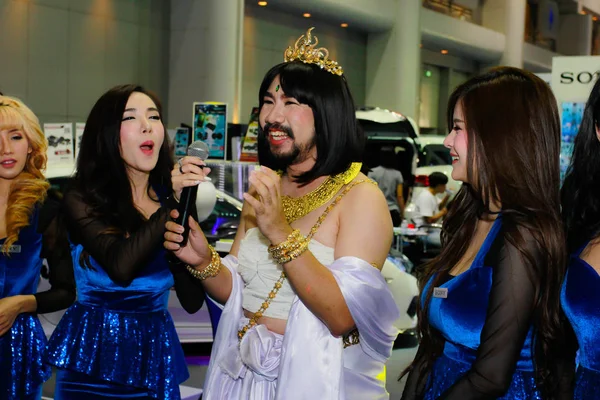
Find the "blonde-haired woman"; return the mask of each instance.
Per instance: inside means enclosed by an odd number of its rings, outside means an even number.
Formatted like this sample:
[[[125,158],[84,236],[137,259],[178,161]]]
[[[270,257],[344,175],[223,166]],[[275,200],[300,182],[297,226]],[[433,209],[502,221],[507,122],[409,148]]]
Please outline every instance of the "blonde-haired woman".
[[[41,130],[38,119],[29,108],[16,98],[0,95],[0,399],[14,399],[25,400],[41,398],[42,383],[50,377],[51,370],[42,363],[46,338],[36,314],[51,312],[66,308],[74,301],[75,293],[72,263],[66,237],[60,233],[56,216],[59,204],[58,199],[47,197],[49,185],[42,173],[46,166],[47,143]],[[48,260],[51,289],[45,292],[36,293],[44,257]]]

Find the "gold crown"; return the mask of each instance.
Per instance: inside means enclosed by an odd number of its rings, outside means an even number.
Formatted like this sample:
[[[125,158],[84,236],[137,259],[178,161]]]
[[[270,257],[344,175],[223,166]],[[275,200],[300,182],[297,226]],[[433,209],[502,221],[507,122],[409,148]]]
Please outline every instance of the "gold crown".
[[[316,64],[331,73],[339,76],[343,75],[343,69],[337,62],[329,59],[329,52],[325,47],[315,48],[318,43],[318,39],[315,35],[313,44],[311,32],[315,27],[310,27],[305,35],[300,36],[295,43],[294,47],[290,46],[284,51],[284,61],[289,62],[297,60],[307,64]]]

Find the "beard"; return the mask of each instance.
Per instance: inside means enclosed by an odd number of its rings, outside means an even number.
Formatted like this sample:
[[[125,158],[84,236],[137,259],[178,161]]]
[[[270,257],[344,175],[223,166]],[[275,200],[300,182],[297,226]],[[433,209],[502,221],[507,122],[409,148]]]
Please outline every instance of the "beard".
[[[298,145],[294,139],[294,133],[289,127],[278,124],[274,124],[266,123],[263,129],[259,126],[258,140],[258,155],[259,163],[272,169],[284,171],[290,166],[304,162],[311,157],[311,151],[315,145],[315,138],[314,133],[310,142]],[[269,133],[272,130],[285,132],[292,141],[292,149],[285,152],[274,152],[268,139]]]

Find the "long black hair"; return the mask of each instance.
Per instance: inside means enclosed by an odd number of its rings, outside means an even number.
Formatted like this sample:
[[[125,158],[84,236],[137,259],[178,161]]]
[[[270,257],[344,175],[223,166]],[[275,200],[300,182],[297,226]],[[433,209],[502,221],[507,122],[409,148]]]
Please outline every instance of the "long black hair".
[[[268,71],[263,80],[259,92],[259,105],[261,109],[264,104],[264,96],[275,77],[279,76],[281,86],[286,96],[295,98],[299,103],[308,105],[312,109],[315,123],[316,162],[312,169],[294,178],[299,183],[307,183],[321,176],[338,174],[346,170],[352,162],[362,161],[365,144],[365,137],[356,120],[354,102],[345,77],[332,74],[314,64],[306,64],[299,61],[293,61],[276,65]],[[260,164],[279,171],[284,167],[271,154],[263,128],[259,125],[258,140],[258,156]]]
[[[114,228],[116,232],[124,234],[136,231],[145,219],[134,205],[131,185],[120,150],[120,131],[123,114],[128,100],[132,93],[137,92],[145,94],[150,97],[155,104],[162,119],[162,105],[154,94],[140,86],[130,84],[114,87],[100,97],[89,114],[82,137],[77,164],[77,170],[73,182],[73,187],[82,194],[86,203],[90,205],[95,216],[102,218]],[[152,189],[168,194],[172,193],[172,188],[170,172],[174,163],[169,147],[168,138],[165,131],[165,137],[159,152],[158,163],[150,173],[148,191],[149,195]]]
[[[566,174],[562,189],[562,208],[569,252],[575,252],[588,241],[597,238],[600,234],[600,163],[598,159],[600,152],[600,141],[597,135],[597,130],[600,125],[600,80],[595,83],[586,105],[579,131],[575,138],[571,161]]]
[[[534,347],[533,351],[537,386],[546,400],[554,398],[559,380],[558,359],[567,358],[555,344],[565,342],[565,321],[558,296],[566,265],[566,255],[560,213],[559,178],[560,125],[556,101],[548,85],[533,74],[516,68],[500,67],[468,81],[457,87],[450,97],[447,116],[449,128],[453,126],[454,110],[458,104],[462,105],[468,141],[467,148],[467,183],[463,184],[443,224],[441,254],[426,266],[425,272],[419,280],[421,291],[432,280],[423,303],[418,306],[419,332],[429,368],[443,349],[443,338],[429,323],[428,308],[433,290],[458,262],[466,252],[474,234],[477,221],[490,210],[490,204],[502,204],[504,239],[522,253],[530,280],[535,283],[535,302],[533,309]],[[535,245],[527,244],[531,237]]]

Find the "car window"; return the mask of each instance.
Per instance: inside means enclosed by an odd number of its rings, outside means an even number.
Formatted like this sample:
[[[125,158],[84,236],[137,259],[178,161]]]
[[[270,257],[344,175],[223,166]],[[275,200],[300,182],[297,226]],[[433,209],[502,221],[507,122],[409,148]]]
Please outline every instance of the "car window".
[[[418,167],[450,165],[452,164],[452,157],[451,157],[448,149],[442,144],[430,144],[424,146],[418,160]]]

